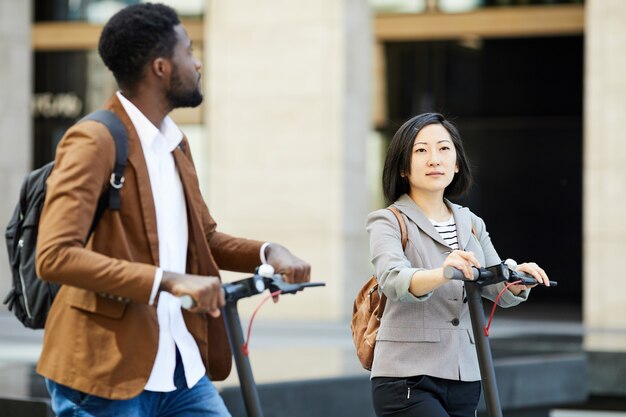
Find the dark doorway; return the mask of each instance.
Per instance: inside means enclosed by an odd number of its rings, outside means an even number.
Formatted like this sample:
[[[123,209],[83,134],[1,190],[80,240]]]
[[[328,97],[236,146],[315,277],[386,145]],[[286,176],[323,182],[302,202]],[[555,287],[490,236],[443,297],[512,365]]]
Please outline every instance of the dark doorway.
[[[33,162],[34,168],[38,168],[54,159],[57,144],[63,136],[66,130],[84,114],[86,93],[87,65],[87,53],[83,51],[34,52],[34,91],[32,105],[34,132],[34,157]]]
[[[428,111],[442,112],[457,123],[474,169],[476,184],[468,196],[457,202],[470,208],[485,220],[496,248],[503,259],[510,257],[520,262],[533,260],[544,266],[552,278],[560,282],[557,290],[536,289],[529,303],[563,302],[580,309],[582,303],[582,147],[583,67],[583,36],[537,38],[392,43],[386,44],[388,84],[388,111],[390,124],[382,129],[392,135],[401,123],[413,115]]]

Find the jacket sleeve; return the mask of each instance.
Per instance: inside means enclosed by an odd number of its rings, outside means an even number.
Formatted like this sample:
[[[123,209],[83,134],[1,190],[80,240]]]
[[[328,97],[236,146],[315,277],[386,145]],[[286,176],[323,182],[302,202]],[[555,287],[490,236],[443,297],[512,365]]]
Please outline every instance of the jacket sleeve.
[[[492,243],[484,222],[481,218],[472,213],[472,222],[476,230],[479,242],[485,257],[485,266],[493,266],[502,262]],[[525,290],[516,296],[510,290],[505,290],[499,300],[498,305],[505,308],[514,306],[519,304],[527,299],[529,294],[530,290]],[[482,291],[482,296],[494,302],[498,294],[502,291],[506,284],[503,282],[497,284],[484,287]]]
[[[367,229],[369,237],[371,261],[374,266],[379,286],[388,299],[403,302],[417,302],[426,300],[431,296],[432,292],[419,297],[415,296],[409,292],[410,282],[414,272],[425,269],[413,267],[402,249],[401,236],[397,219],[391,211],[386,209],[381,209],[369,214],[367,218]]]
[[[155,266],[112,258],[84,248],[84,243],[93,220],[100,195],[105,189],[114,164],[115,144],[107,129],[96,122],[86,121],[71,128],[58,146],[55,161],[55,166],[47,182],[46,198],[40,219],[36,255],[37,274],[44,280],[73,286],[95,292],[113,294],[142,303],[148,303],[156,269]]]

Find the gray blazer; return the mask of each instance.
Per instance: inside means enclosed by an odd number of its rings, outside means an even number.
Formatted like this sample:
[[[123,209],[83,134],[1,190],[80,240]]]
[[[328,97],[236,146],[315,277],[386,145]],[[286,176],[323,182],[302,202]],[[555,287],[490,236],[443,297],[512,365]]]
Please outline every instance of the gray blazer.
[[[413,296],[408,290],[411,277],[417,270],[440,268],[451,250],[425,215],[406,193],[393,204],[402,214],[407,227],[408,243],[403,253],[400,238],[400,229],[396,218],[390,210],[382,209],[370,213],[367,218],[367,230],[369,234],[371,256],[381,290],[388,298],[378,334],[373,363],[371,377],[403,377],[426,375],[453,380],[474,381],[481,379],[467,303],[464,300],[464,286],[462,281],[452,280],[428,294],[420,297]],[[490,266],[501,262],[491,242],[483,220],[469,210],[445,200],[453,214],[456,223],[459,249],[472,251],[483,266]],[[507,290],[500,299],[499,305],[503,307],[514,306],[525,300],[529,291],[524,291],[517,297]],[[483,288],[483,297],[494,300],[504,283]],[[475,228],[478,239],[472,234],[472,224]]]

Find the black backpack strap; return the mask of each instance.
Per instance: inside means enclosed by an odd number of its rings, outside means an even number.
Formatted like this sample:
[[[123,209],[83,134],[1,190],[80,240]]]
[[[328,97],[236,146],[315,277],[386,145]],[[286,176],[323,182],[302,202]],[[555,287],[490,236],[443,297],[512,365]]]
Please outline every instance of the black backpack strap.
[[[110,187],[108,192],[109,196],[108,207],[111,210],[119,210],[121,207],[121,202],[119,194],[119,190],[123,187],[124,181],[124,172],[128,155],[128,144],[126,128],[117,115],[111,111],[107,110],[97,110],[84,117],[80,121],[90,120],[99,122],[107,127],[115,141],[116,147],[116,159],[115,166],[110,178]]]
[[[90,120],[98,122],[106,126],[115,141],[116,153],[116,159],[114,169],[110,178],[110,185],[107,191],[100,197],[94,218],[85,242],[89,239],[106,208],[113,210],[120,210],[121,206],[120,190],[123,186],[125,180],[124,173],[128,156],[128,139],[126,129],[124,125],[117,115],[111,111],[102,109],[93,112],[82,118],[79,122]]]

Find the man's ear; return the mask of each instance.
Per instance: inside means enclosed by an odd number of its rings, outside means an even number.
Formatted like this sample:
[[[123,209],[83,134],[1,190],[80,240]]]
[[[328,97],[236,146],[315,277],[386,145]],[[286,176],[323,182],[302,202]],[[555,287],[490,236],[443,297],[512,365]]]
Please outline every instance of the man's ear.
[[[150,69],[154,76],[160,79],[169,81],[169,79],[171,72],[171,65],[170,61],[162,57],[158,57],[152,61]]]

